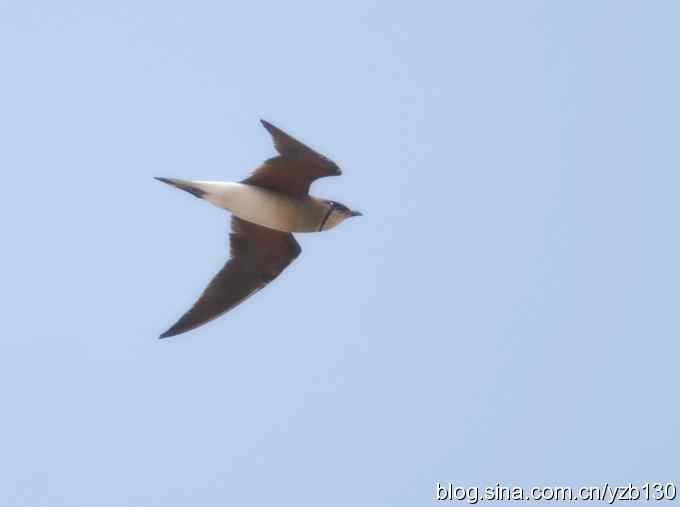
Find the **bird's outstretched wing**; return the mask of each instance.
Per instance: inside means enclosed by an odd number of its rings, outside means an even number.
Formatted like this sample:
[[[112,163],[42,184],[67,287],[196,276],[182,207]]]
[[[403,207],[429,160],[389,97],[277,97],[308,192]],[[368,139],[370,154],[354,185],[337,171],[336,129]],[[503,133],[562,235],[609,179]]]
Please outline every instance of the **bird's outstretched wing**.
[[[315,180],[322,177],[341,175],[341,170],[334,162],[308,147],[268,122],[261,120],[262,125],[266,128],[273,138],[274,145],[280,156],[269,159],[260,166],[246,179],[241,182],[278,191],[296,197],[307,196],[311,183]]]
[[[172,327],[162,334],[159,338],[165,338],[183,333],[202,325],[218,317],[233,308],[266,285],[280,274],[301,252],[300,246],[291,234],[274,230],[245,221],[234,216],[232,220],[232,230],[230,236],[231,257],[223,268],[211,281],[198,300]]]

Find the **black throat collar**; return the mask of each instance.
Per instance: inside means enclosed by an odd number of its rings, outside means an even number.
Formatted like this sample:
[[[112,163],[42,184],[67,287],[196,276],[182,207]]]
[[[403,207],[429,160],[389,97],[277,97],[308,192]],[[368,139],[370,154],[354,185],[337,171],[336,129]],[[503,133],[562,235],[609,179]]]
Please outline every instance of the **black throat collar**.
[[[324,217],[318,230],[318,232],[322,231],[325,224],[327,220],[332,212],[335,206],[331,205],[330,206]]]

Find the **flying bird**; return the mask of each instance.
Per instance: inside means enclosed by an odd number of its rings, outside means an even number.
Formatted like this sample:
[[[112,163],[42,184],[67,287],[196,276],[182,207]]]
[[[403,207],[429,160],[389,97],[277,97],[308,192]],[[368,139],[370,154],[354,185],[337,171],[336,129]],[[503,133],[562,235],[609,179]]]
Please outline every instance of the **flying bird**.
[[[159,337],[166,338],[194,329],[224,314],[264,287],[281,273],[302,251],[292,232],[320,232],[334,227],[349,217],[358,216],[362,214],[334,201],[309,196],[309,186],[318,178],[341,175],[338,165],[268,122],[261,120],[262,124],[271,135],[278,156],[268,159],[247,178],[239,182],[201,181],[159,177],[155,179],[176,187],[232,213],[230,240],[230,258],[220,272],[213,278],[195,304],[172,326]]]

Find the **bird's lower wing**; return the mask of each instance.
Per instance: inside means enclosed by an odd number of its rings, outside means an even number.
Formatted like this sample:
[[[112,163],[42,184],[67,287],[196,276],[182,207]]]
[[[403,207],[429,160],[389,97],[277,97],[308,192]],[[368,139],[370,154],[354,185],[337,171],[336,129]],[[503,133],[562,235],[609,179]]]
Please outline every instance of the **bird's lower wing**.
[[[299,245],[291,234],[278,231],[261,226],[233,217],[230,238],[232,256],[221,271],[214,277],[195,304],[169,329],[159,337],[164,338],[177,335],[202,325],[216,318],[230,310],[262,288],[279,275],[301,252]]]

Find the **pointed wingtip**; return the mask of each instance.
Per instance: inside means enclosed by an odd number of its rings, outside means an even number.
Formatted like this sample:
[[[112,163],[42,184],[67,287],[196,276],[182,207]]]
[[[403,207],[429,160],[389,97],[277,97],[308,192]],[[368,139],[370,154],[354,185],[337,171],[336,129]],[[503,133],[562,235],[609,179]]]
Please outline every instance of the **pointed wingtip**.
[[[277,128],[275,127],[269,122],[263,119],[260,119],[260,121],[262,125],[267,131],[271,133],[273,129]]]
[[[173,337],[183,333],[191,329],[191,328],[182,329],[182,327],[178,325],[180,321],[177,322],[166,330],[166,331],[159,335],[158,339],[163,339]]]

